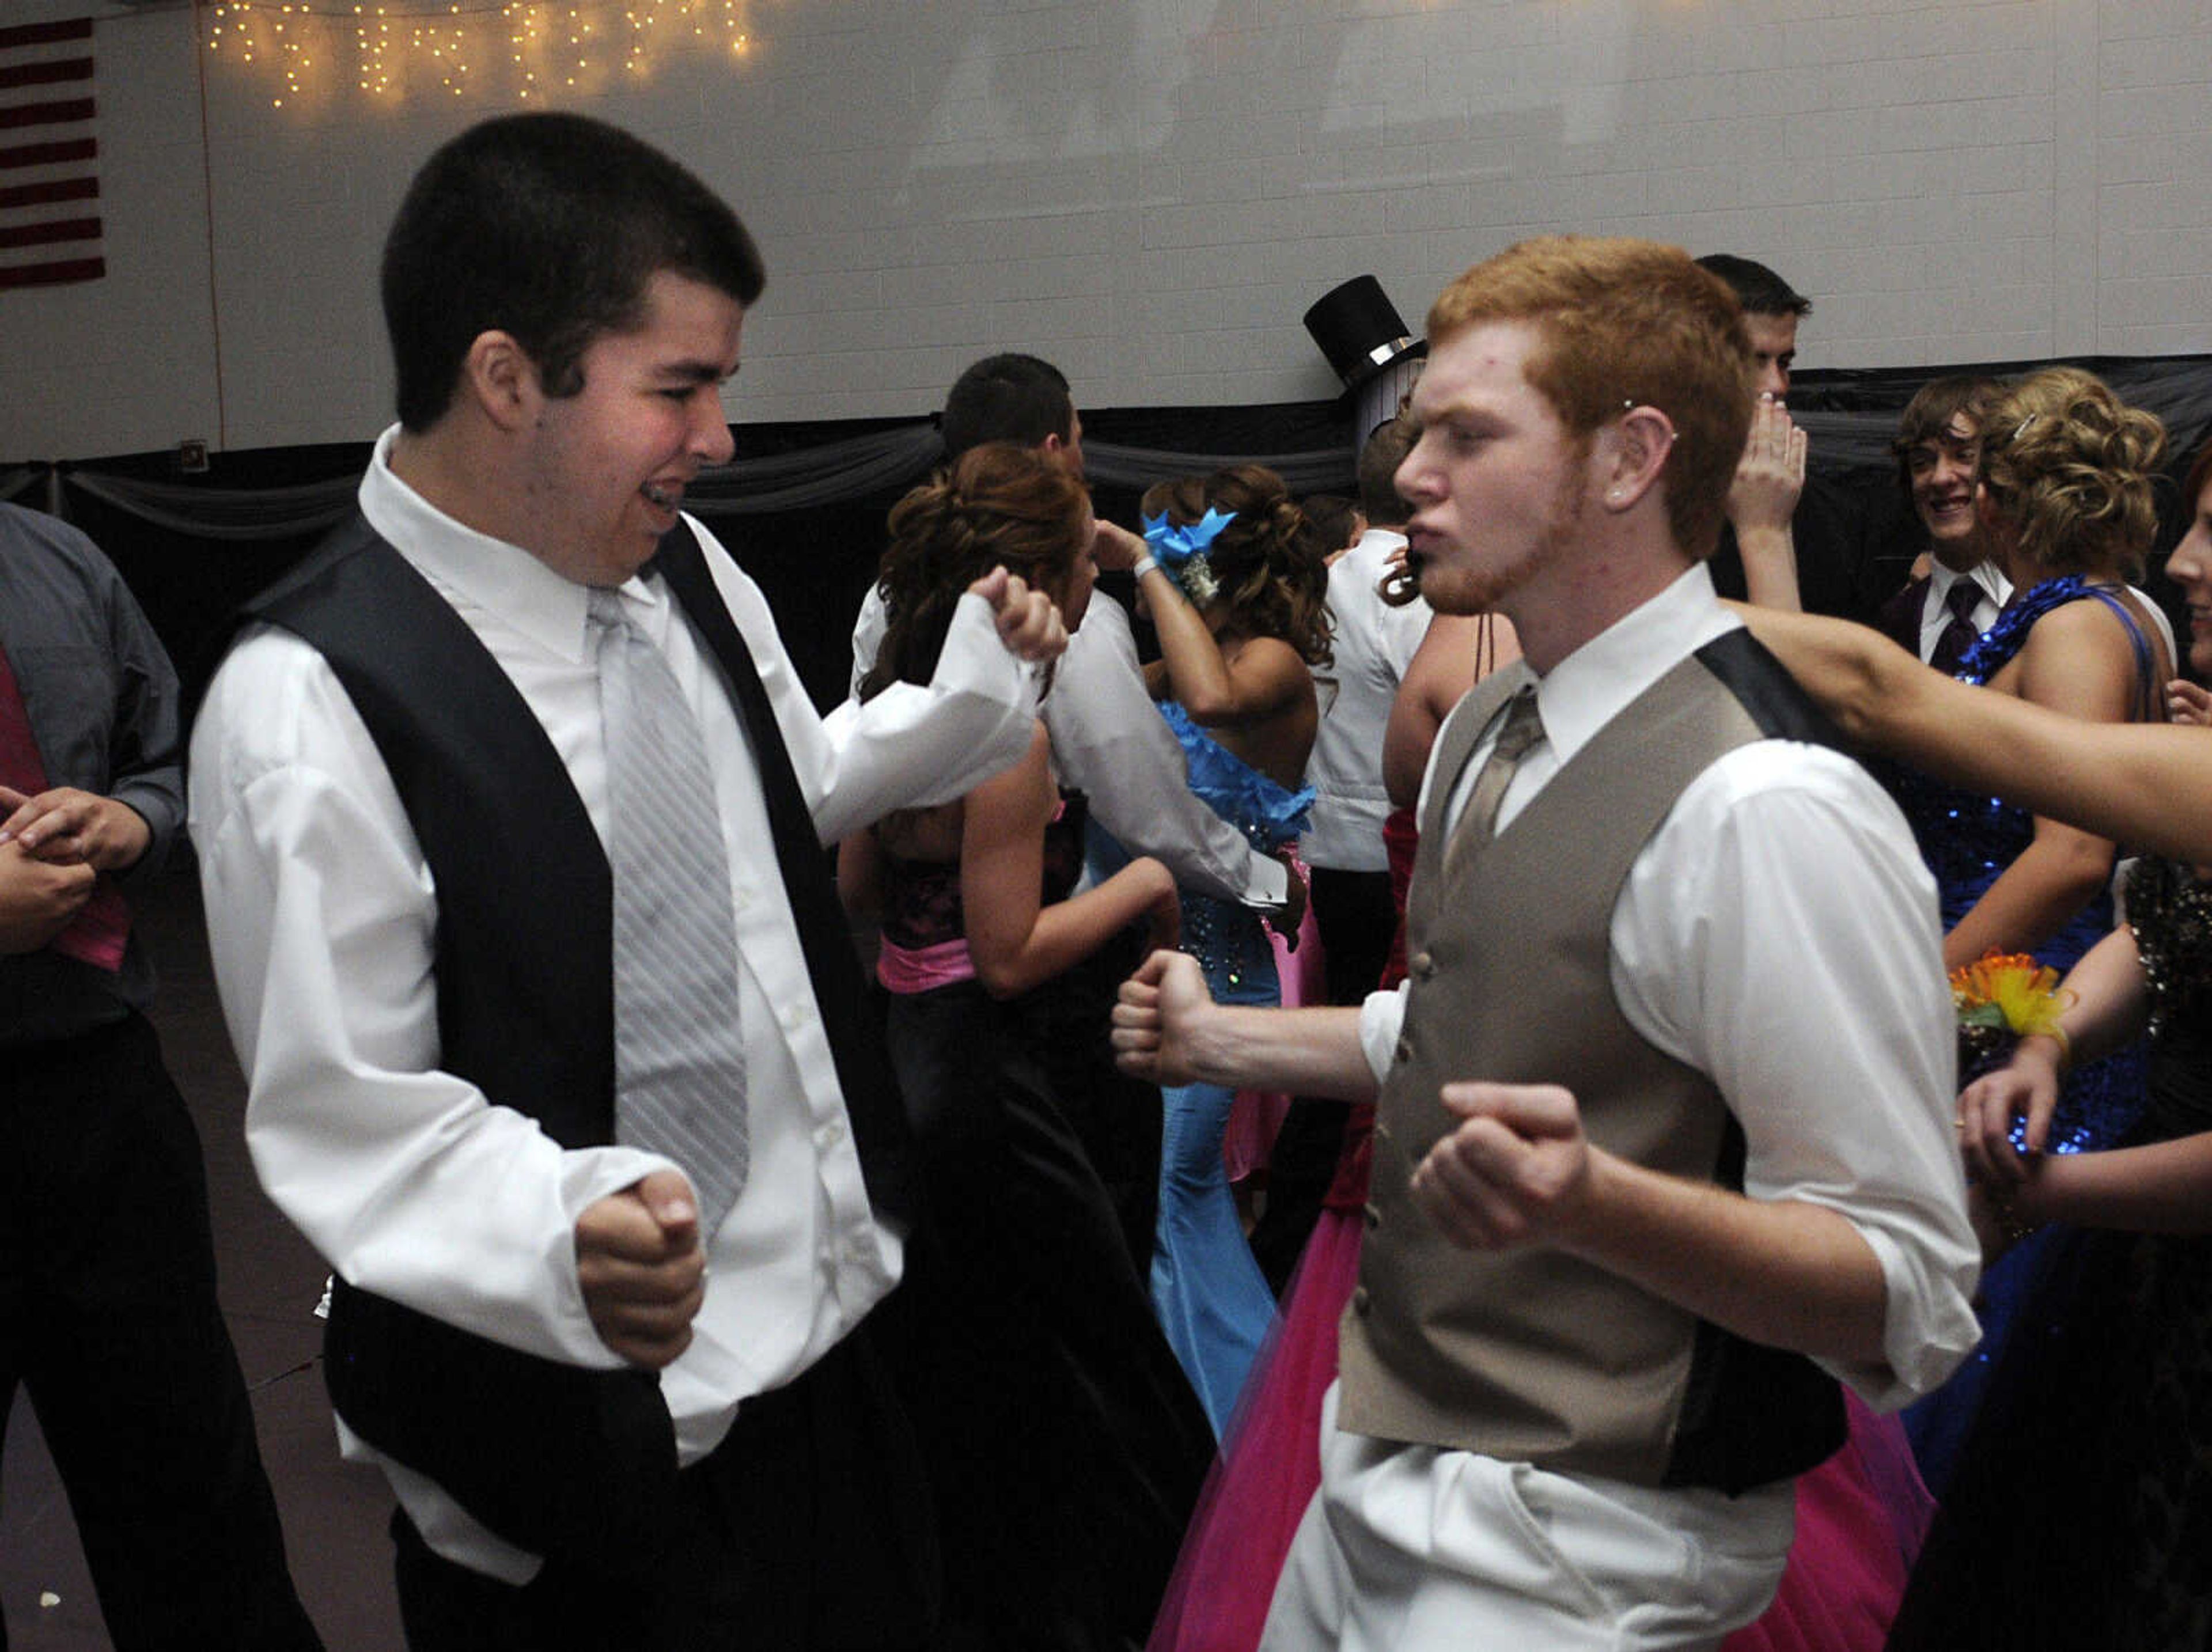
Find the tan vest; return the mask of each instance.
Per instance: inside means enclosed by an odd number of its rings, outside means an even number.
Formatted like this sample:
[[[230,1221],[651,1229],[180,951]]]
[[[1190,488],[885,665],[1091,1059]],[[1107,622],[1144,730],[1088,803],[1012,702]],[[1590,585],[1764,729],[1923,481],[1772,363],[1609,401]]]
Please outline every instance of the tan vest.
[[[1402,1036],[1381,1092],[1359,1285],[1342,1321],[1340,1427],[1380,1438],[1454,1448],[1641,1484],[1746,1488],[1802,1471],[1841,1442],[1843,1413],[1835,1385],[1801,1357],[1751,1345],[1603,1269],[1547,1247],[1484,1254],[1450,1245],[1411,1202],[1409,1177],[1433,1144],[1458,1123],[1437,1099],[1442,1084],[1460,1078],[1561,1084],[1574,1093],[1590,1141],[1638,1164],[1685,1178],[1740,1186],[1743,1141],[1711,1080],[1649,1045],[1625,1020],[1612,994],[1608,962],[1612,910],[1636,856],[1689,782],[1729,750],[1779,732],[1802,736],[1814,726],[1794,686],[1746,632],[1731,633],[1679,665],[1600,731],[1489,845],[1465,844],[1446,872],[1445,804],[1497,709],[1530,675],[1517,665],[1479,686],[1453,723],[1434,764],[1407,912],[1409,990]]]

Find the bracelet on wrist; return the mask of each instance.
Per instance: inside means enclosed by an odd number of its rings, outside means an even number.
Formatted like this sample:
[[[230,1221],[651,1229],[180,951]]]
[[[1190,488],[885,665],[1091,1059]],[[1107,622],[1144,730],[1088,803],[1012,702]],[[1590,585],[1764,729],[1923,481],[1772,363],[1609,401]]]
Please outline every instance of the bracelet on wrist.
[[[1159,566],[1155,557],[1148,554],[1139,557],[1132,566],[1133,578],[1140,580],[1147,573],[1157,571]]]

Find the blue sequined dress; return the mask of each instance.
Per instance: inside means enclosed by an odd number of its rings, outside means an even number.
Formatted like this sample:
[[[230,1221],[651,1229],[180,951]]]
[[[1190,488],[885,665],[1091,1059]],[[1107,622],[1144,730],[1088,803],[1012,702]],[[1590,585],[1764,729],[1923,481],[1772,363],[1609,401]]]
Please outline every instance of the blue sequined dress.
[[[1273,1320],[1276,1303],[1245,1237],[1224,1166],[1221,1147],[1235,1091],[1216,1084],[1165,1088],[1158,1227],[1150,1273],[1154,1309],[1218,1435],[1225,1429],[1247,1374]],[[1300,835],[1314,794],[1309,787],[1293,793],[1245,763],[1204,732],[1179,705],[1169,701],[1159,708],[1183,750],[1191,790],[1262,851],[1272,852]],[[1187,890],[1182,892],[1182,948],[1200,961],[1216,1002],[1267,1005],[1279,1001],[1279,989],[1271,944],[1256,914],[1237,903]]]
[[[2033,816],[2002,799],[1964,793],[1910,770],[1899,770],[1890,779],[1938,885],[1942,926],[1948,932],[2033,839]],[[1984,1274],[1978,1301],[1984,1336],[1975,1353],[1942,1388],[1907,1410],[1904,1420],[1923,1477],[1940,1499],[2018,1308],[2046,1259],[2047,1244],[2033,1242],[2015,1248]],[[2070,575],[2040,583],[2016,596],[1963,659],[1959,677],[1979,686],[2016,656],[2035,622],[2054,609],[2081,599],[2101,601],[2122,622],[2131,641],[2137,666],[2137,721],[2154,715],[2155,652],[2124,599],[2111,590]],[[2124,1134],[2142,1108],[2143,1058],[2139,1046],[2076,1071],[2067,1081],[2051,1129],[2048,1151],[2068,1153],[2109,1148]],[[2103,890],[2033,952],[2037,961],[2065,973],[2112,928],[2115,914],[2108,889]]]

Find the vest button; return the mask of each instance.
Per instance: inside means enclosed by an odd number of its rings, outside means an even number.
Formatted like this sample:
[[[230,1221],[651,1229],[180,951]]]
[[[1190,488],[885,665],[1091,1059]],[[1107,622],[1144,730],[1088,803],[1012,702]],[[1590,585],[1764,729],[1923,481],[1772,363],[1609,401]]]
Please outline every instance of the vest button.
[[[1417,980],[1426,981],[1432,979],[1437,972],[1437,966],[1431,954],[1425,950],[1415,956],[1412,963],[1413,972]]]
[[[1370,1309],[1370,1295],[1367,1288],[1363,1285],[1355,1288],[1352,1298],[1352,1305],[1355,1313],[1363,1316],[1368,1315]]]
[[[1365,1227],[1370,1230],[1378,1228],[1382,1222],[1382,1217],[1379,1208],[1370,1201],[1363,1206],[1363,1218]]]

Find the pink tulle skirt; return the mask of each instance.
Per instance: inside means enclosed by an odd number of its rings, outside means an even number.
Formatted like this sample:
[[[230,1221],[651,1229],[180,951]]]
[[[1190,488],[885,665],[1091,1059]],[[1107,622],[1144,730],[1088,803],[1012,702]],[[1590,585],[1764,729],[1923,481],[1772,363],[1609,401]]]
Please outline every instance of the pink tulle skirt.
[[[1280,1319],[1257,1362],[1200,1500],[1147,1645],[1148,1652],[1251,1652],[1260,1639],[1278,1575],[1302,1516],[1319,1483],[1318,1440],[1322,1399],[1337,1372],[1337,1321],[1357,1280],[1362,1222],[1357,1209],[1324,1209],[1304,1254]]]
[[[1723,1642],[1723,1652],[1881,1652],[1933,1514],[1935,1502],[1920,1479],[1898,1418],[1875,1416],[1846,1389],[1850,1435],[1841,1451],[1797,1481],[1796,1536],[1775,1600],[1761,1617]]]

